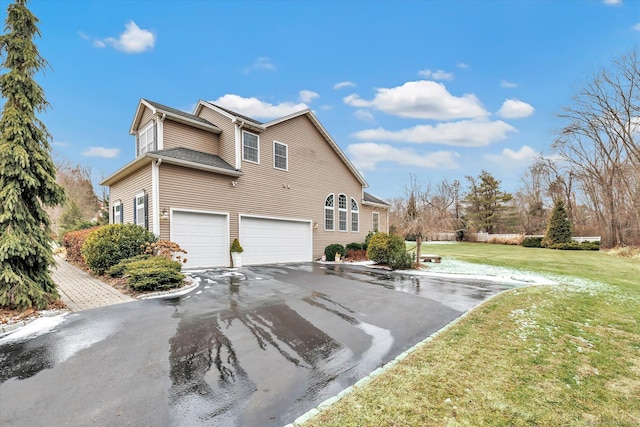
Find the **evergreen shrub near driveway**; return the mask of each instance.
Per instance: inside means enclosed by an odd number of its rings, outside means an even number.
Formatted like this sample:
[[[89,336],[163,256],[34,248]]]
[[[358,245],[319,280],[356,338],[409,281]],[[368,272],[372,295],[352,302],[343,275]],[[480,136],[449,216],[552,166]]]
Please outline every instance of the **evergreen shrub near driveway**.
[[[407,269],[412,267],[413,263],[413,256],[407,252],[404,238],[399,235],[380,232],[372,236],[368,245],[367,254],[369,259],[379,264],[385,264],[394,269]]]
[[[100,228],[99,226],[91,228],[67,232],[62,237],[62,244],[66,251],[66,256],[69,261],[77,263],[84,263],[84,259],[81,252],[82,247],[88,235]]]
[[[127,264],[126,271],[129,276],[129,285],[135,290],[140,291],[163,290],[175,288],[181,286],[185,277],[181,272],[181,262],[171,260],[161,257],[156,256],[131,262]]]
[[[112,224],[103,227],[95,231],[88,236],[82,246],[81,252],[84,259],[91,270],[98,275],[102,275],[111,267],[124,259],[143,254],[147,243],[152,243],[157,241],[157,237],[151,232],[138,225],[132,224]]]
[[[346,254],[346,250],[344,246],[340,244],[331,244],[326,247],[324,252],[326,257],[327,261],[333,261],[335,258],[336,253],[340,253],[341,257],[344,257]]]

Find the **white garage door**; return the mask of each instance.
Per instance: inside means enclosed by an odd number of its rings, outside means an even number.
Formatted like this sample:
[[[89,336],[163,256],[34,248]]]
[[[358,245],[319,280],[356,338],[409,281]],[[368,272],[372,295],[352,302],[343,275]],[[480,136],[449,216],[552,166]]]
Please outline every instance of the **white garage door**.
[[[253,265],[290,262],[303,262],[312,261],[312,236],[311,223],[307,221],[300,221],[250,217],[242,216],[240,220],[240,242],[243,247],[242,260],[243,265]]]
[[[220,214],[180,211],[174,211],[172,215],[171,232],[171,240],[177,243],[188,252],[185,257],[189,260],[184,267],[188,268],[198,268],[228,266],[229,262],[228,223],[226,215]]]

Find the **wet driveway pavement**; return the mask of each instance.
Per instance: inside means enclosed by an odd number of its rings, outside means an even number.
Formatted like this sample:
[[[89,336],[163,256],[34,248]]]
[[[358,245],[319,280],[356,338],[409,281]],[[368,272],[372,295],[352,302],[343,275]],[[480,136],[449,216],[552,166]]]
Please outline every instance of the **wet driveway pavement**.
[[[22,340],[0,339],[0,426],[73,425],[163,425],[282,426],[346,388],[494,294],[513,286],[486,281],[398,275],[354,266],[306,264],[244,268],[238,273],[220,269],[194,274],[201,286],[185,296],[143,301],[88,310],[67,316],[52,332]]]

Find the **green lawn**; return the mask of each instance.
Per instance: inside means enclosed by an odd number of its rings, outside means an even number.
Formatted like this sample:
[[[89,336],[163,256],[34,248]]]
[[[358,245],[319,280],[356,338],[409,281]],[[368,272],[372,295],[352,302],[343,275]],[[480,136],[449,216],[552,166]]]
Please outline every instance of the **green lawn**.
[[[423,252],[470,262],[522,269],[561,276],[560,284],[551,286],[536,286],[509,291],[483,304],[463,319],[381,376],[346,397],[310,421],[306,426],[535,425],[640,425],[640,261],[616,257],[603,252],[561,251],[486,244],[461,243],[448,245],[423,245]]]

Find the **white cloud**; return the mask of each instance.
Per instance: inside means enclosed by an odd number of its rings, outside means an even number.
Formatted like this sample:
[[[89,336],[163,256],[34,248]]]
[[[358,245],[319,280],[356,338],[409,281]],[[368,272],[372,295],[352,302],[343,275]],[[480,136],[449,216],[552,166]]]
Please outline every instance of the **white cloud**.
[[[466,94],[461,97],[452,96],[443,84],[432,81],[421,80],[408,82],[399,87],[378,89],[375,97],[370,101],[362,99],[355,93],[342,99],[348,105],[360,108],[372,108],[396,116],[422,119],[445,120],[465,118],[476,118],[485,117],[489,115],[475,95],[471,94]]]
[[[505,139],[508,132],[516,132],[515,128],[502,121],[483,121],[465,120],[456,122],[442,123],[435,125],[418,125],[411,128],[395,131],[391,131],[381,128],[359,131],[352,135],[356,138],[362,140],[378,140],[417,143],[429,143],[463,147],[480,147],[487,146],[494,142]]]
[[[299,93],[300,100],[305,103],[310,103],[316,98],[320,97],[321,96],[317,93],[313,91],[305,90],[301,90]]]
[[[621,0],[603,0],[603,3],[608,6],[621,6],[623,3],[623,1]]]
[[[429,69],[425,69],[418,72],[419,75],[427,78],[431,78],[434,80],[452,80],[454,76],[454,74],[449,72],[446,72],[442,70],[439,70],[433,71]]]
[[[372,113],[368,110],[356,110],[354,114],[354,115],[358,120],[365,121],[373,121],[374,117]]]
[[[637,23],[631,28],[636,31],[640,31],[640,22]]]
[[[539,153],[532,148],[526,145],[524,145],[517,151],[507,148],[502,150],[501,154],[486,154],[483,156],[485,160],[508,167],[521,167],[522,164],[528,164],[533,162],[533,160],[539,157]]]
[[[116,148],[94,147],[90,147],[82,152],[82,156],[89,157],[95,157],[109,159],[118,157],[120,153],[120,149]]]
[[[260,70],[275,71],[276,67],[269,57],[258,57],[254,62],[254,63],[249,66],[244,68],[243,71],[246,74],[256,70]]]
[[[134,21],[129,21],[129,23],[125,24],[125,31],[116,38],[112,37],[109,37],[102,40],[94,40],[93,42],[94,46],[102,48],[108,46],[127,53],[141,53],[145,51],[150,50],[154,47],[156,38],[155,34],[148,30],[142,29],[136,25]],[[81,37],[85,38],[83,34],[81,34]]]
[[[531,116],[535,110],[530,104],[520,101],[516,99],[506,99],[497,114],[502,117],[511,119],[516,118],[523,118]]]
[[[422,153],[418,153],[414,150],[409,148],[399,148],[384,144],[379,144],[371,142],[366,142],[351,145],[346,149],[355,166],[361,170],[375,170],[376,164],[387,161],[403,165],[415,166],[432,169],[454,169],[459,167],[456,160],[460,155],[452,151],[443,151]]]
[[[336,90],[349,87],[355,87],[356,85],[356,84],[350,81],[344,81],[342,82],[337,83],[332,87]]]
[[[328,104],[323,104],[325,105],[320,106],[320,110],[325,111],[331,110],[332,108],[332,106]]]
[[[248,116],[253,118],[268,119],[278,118],[307,108],[307,105],[303,103],[283,102],[278,104],[272,104],[268,102],[262,101],[254,97],[246,98],[233,94],[226,94],[211,102]]]
[[[463,62],[459,62],[456,64],[457,68],[464,69],[468,69],[469,67],[469,65]]]
[[[517,88],[519,84],[505,80],[502,80],[500,85],[504,88]]]

